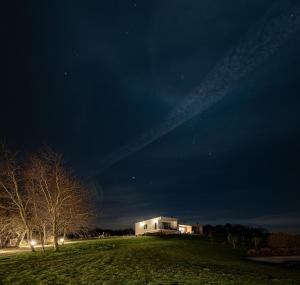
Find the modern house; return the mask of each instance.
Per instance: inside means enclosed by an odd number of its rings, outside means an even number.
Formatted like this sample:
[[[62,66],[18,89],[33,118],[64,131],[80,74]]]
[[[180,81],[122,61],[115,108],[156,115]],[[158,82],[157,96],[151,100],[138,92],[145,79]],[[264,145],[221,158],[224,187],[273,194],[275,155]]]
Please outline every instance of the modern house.
[[[187,225],[179,224],[177,218],[160,216],[155,218],[150,219],[138,222],[135,225],[135,234],[137,235],[170,234],[202,234],[203,230],[202,225]]]

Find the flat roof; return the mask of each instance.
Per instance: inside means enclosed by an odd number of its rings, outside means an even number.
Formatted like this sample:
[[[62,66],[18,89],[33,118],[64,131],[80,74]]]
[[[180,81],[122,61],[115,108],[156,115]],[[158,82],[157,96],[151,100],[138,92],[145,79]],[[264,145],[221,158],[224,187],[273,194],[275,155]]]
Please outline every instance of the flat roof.
[[[170,219],[176,219],[177,221],[177,218],[175,217],[159,216],[157,217],[155,217],[143,220],[136,222],[136,224],[139,223],[155,219],[161,219],[165,218]]]

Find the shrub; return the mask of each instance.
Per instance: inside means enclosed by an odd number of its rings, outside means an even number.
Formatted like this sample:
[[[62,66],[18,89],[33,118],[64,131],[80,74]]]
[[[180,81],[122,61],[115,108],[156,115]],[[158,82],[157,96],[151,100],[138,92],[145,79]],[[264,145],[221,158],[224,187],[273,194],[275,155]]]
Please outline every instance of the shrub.
[[[262,256],[272,256],[272,250],[269,248],[261,248],[259,251],[259,255]]]
[[[299,247],[297,248],[292,248],[291,251],[293,255],[300,255],[300,248]]]
[[[272,250],[272,255],[275,256],[286,256],[293,255],[292,250],[288,248],[277,248]]]
[[[260,254],[259,253],[257,250],[253,249],[249,249],[247,252],[247,256],[252,257],[256,257]]]
[[[280,233],[275,233],[277,234],[270,234],[268,237],[267,242],[267,246],[271,248],[299,248],[300,246],[300,235],[296,235]]]

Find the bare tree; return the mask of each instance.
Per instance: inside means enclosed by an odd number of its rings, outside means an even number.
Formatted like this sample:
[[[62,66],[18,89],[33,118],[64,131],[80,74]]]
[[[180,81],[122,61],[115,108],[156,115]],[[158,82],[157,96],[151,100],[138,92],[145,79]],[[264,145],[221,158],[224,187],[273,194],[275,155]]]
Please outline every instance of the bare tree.
[[[79,182],[74,178],[70,182],[72,181],[73,185],[73,194],[68,202],[68,203],[64,209],[60,226],[63,232],[63,240],[65,237],[66,232],[70,232],[74,233],[80,231],[84,228],[89,227],[92,223],[94,217],[96,216],[92,205],[92,200],[89,195],[90,193],[88,189],[86,188]]]
[[[21,222],[18,214],[11,212],[8,211],[1,208],[0,209],[0,247],[5,247],[13,245],[14,246],[18,247],[20,243],[23,239],[25,235],[26,231],[24,229],[23,223]],[[13,244],[9,244],[12,239],[14,242]]]
[[[33,252],[34,251],[33,234],[38,234],[43,250],[49,234],[52,233],[54,250],[58,250],[58,239],[62,234],[64,238],[67,231],[75,232],[83,227],[88,225],[91,217],[91,208],[88,191],[65,166],[61,155],[54,152],[48,148],[36,154],[29,155],[25,163],[20,164],[17,160],[16,154],[11,152],[2,146],[0,153],[0,233],[1,244],[6,244],[11,238],[15,238],[18,245],[26,233],[28,242]]]
[[[32,251],[35,251],[34,246],[31,242],[33,230],[33,226],[31,222],[30,201],[28,196],[26,192],[22,187],[23,180],[22,179],[22,173],[23,169],[17,161],[16,157],[16,153],[13,153],[7,149],[4,145],[1,145],[0,154],[0,182],[1,204],[0,203],[1,208],[13,213],[18,213],[20,220],[23,224],[26,231],[27,236],[27,240],[30,246]]]
[[[42,224],[48,224],[51,228],[54,249],[57,251],[59,247],[58,244],[59,235],[64,235],[67,230],[71,230],[87,223],[91,212],[85,198],[88,194],[86,189],[81,186],[81,185],[71,172],[65,168],[63,161],[62,156],[47,148],[39,153],[30,156],[29,179],[31,186],[32,197],[35,197],[34,200],[38,201],[35,212],[39,213],[43,212],[45,216],[41,217]],[[37,219],[40,219],[40,214],[37,214]]]
[[[39,185],[37,185],[35,176],[36,172],[32,164],[27,164],[24,173],[24,186],[28,195],[30,202],[32,215],[31,219],[34,226],[34,231],[38,234],[39,238],[43,251],[45,251],[45,245],[47,242],[47,233],[49,221],[48,222],[47,208],[44,202],[43,196],[39,190]]]

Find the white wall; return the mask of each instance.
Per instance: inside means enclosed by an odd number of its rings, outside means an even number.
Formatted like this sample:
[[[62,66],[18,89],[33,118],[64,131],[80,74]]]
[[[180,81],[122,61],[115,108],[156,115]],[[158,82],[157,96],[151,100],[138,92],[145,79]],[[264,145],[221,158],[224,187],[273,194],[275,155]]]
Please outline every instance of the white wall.
[[[157,231],[161,231],[162,225],[163,222],[167,222],[172,224],[172,228],[173,227],[177,229],[178,225],[177,219],[176,218],[166,217],[158,217],[154,218],[142,221],[135,224],[135,234],[137,235],[141,235],[147,233],[155,232]],[[155,230],[155,224],[157,224],[157,228]],[[147,227],[145,230],[145,225],[147,225]]]

